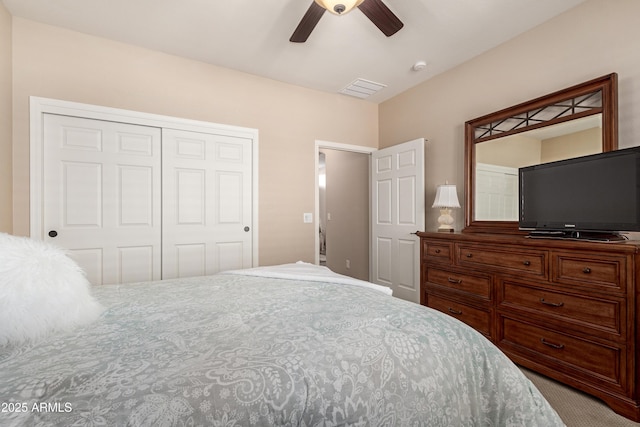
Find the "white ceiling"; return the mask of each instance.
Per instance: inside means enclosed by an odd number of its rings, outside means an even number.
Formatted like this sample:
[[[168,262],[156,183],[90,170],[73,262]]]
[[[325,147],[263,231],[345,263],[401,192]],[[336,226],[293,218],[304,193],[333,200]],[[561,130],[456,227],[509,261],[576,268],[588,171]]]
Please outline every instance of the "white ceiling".
[[[361,78],[384,84],[386,88],[367,99],[372,102],[379,103],[512,38],[583,2],[585,0],[383,0],[404,24],[404,28],[388,39],[357,9],[341,17],[326,12],[305,44],[289,43],[290,36],[313,0],[1,0],[12,15],[148,48],[330,93],[337,93],[356,79]],[[426,60],[427,68],[418,72],[412,70],[413,63]]]

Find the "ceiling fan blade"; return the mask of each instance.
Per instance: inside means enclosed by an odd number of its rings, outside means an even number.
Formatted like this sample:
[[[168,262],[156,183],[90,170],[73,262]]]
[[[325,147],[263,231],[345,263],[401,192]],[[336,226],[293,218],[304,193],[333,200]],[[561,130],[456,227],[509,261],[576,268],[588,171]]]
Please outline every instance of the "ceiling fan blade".
[[[364,0],[358,7],[363,13],[367,17],[388,37],[394,34],[402,28],[404,24],[399,19],[381,0]]]
[[[289,42],[301,43],[305,42],[315,27],[326,10],[314,1],[312,1],[311,5],[301,20],[291,37]]]

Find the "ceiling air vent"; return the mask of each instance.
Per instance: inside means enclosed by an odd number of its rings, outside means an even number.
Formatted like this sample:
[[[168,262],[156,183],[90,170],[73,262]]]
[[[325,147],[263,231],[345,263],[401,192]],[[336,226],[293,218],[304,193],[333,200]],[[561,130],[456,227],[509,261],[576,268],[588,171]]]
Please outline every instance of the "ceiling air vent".
[[[340,93],[364,99],[376,93],[386,87],[386,85],[363,79],[359,78],[341,90],[340,89]]]

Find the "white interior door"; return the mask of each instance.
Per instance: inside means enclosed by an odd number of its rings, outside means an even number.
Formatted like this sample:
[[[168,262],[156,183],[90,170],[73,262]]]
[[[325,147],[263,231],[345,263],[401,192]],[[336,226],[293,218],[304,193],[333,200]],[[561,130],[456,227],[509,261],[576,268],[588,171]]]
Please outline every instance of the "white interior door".
[[[480,163],[476,163],[476,170],[475,215],[477,220],[506,221],[517,221],[519,213],[518,210],[518,169],[516,168]]]
[[[252,257],[252,143],[251,139],[163,128],[163,258],[162,263],[163,279],[213,274],[220,271],[252,267]]]
[[[424,179],[424,138],[415,140],[377,151],[372,154],[371,182],[372,188],[372,238],[371,260],[372,268],[371,280],[375,283],[391,287],[394,296],[419,303],[420,257],[419,238],[412,233],[424,229],[425,218]]]
[[[45,114],[43,118],[43,213],[44,239],[68,250],[71,257],[83,268],[91,284],[105,284],[155,280],[160,278],[161,243],[160,132],[158,128],[59,115]]]

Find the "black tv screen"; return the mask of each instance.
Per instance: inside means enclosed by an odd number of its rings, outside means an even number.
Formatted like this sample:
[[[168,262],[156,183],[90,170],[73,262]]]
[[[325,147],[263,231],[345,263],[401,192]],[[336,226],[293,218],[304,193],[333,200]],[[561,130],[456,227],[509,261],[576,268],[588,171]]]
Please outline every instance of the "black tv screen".
[[[578,237],[577,232],[585,231],[590,232],[613,233],[628,231],[640,231],[640,147],[625,149],[521,168],[519,170],[519,227],[523,230],[555,231]]]

